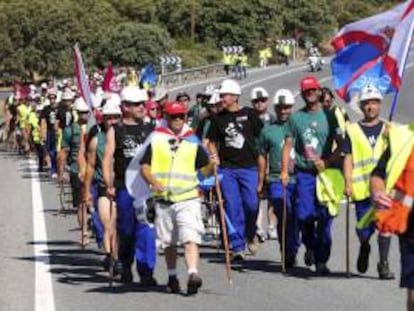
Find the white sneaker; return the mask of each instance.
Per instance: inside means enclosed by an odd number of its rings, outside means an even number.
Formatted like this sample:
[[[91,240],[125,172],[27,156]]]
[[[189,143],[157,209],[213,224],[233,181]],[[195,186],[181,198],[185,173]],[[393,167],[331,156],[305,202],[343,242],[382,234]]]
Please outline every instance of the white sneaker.
[[[276,240],[277,238],[277,231],[275,227],[273,226],[269,226],[268,231],[268,238],[271,240]]]

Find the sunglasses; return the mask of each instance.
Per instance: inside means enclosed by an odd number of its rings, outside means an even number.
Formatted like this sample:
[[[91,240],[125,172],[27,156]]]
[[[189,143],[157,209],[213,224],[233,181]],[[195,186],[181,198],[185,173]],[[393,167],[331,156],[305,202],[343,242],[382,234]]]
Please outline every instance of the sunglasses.
[[[302,92],[305,94],[309,94],[317,91],[317,89],[313,88],[312,89],[308,89]]]
[[[105,115],[104,118],[108,120],[116,120],[120,119],[120,116],[118,115]]]
[[[184,120],[186,118],[186,114],[175,114],[173,115],[169,115],[169,118],[172,120],[181,119],[179,120]]]
[[[256,104],[254,105],[261,103],[263,103],[267,101],[267,98],[259,98],[254,100],[253,99],[253,104]]]
[[[137,107],[140,106],[144,106],[145,104],[145,102],[136,102],[124,101],[123,103],[127,106]]]

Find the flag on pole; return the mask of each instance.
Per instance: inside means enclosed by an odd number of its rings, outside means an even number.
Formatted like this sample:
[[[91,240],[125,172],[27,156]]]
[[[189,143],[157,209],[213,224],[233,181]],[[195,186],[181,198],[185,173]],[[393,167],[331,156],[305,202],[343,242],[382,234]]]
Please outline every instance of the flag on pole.
[[[89,107],[90,111],[92,111],[93,107],[93,100],[91,91],[90,87],[86,73],[80,50],[78,44],[75,44],[74,48],[75,66],[75,72],[76,80],[78,88],[80,91],[82,96]]]
[[[158,77],[155,71],[154,65],[152,64],[147,64],[143,69],[141,73],[140,84],[141,85],[146,89],[148,89],[157,85],[157,81]]]
[[[119,93],[121,90],[114,75],[113,71],[112,62],[108,62],[108,63],[104,79],[103,84],[103,90],[106,92],[110,92]]]
[[[331,42],[335,49],[336,55],[332,61],[331,66],[334,85],[339,96],[349,102],[352,93],[358,92],[368,84],[373,84],[384,94],[398,91],[401,87],[405,65],[413,34],[414,14],[414,0],[409,0],[388,11],[344,26]]]

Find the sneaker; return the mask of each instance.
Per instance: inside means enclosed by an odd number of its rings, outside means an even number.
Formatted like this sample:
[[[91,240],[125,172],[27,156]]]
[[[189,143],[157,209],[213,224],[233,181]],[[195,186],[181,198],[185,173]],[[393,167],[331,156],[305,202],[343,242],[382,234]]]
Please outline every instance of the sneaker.
[[[191,273],[193,274],[190,274],[187,285],[187,295],[192,295],[197,294],[198,290],[202,285],[202,280],[200,276],[195,273]]]
[[[389,268],[389,264],[388,261],[383,261],[385,262],[379,262],[377,266],[378,273],[379,275],[379,279],[384,280],[390,280],[395,279],[395,277],[394,273],[391,272]]]
[[[131,270],[129,269],[131,268],[127,269],[123,271],[122,270],[121,278],[121,282],[125,284],[131,284],[133,281],[133,276]]]
[[[245,255],[243,251],[237,251],[232,254],[232,261],[235,263],[243,263],[245,260]]]
[[[52,179],[57,179],[58,176],[57,173],[52,173],[51,176]]]
[[[369,265],[369,257],[371,249],[369,242],[363,242],[365,243],[361,243],[358,257],[357,264],[357,269],[359,273],[366,273],[368,269]]]
[[[256,237],[251,240],[247,242],[247,248],[249,251],[251,255],[256,255],[256,254],[258,251],[260,246],[259,245],[259,241],[258,237]]]
[[[316,273],[320,275],[326,275],[330,274],[330,270],[329,269],[325,263],[317,263],[316,266]]]
[[[179,293],[181,289],[180,288],[179,282],[176,276],[171,276],[173,277],[169,277],[168,282],[166,286],[166,289],[167,293]]]
[[[273,226],[269,226],[268,233],[268,238],[271,240],[276,240],[277,238],[277,231],[275,227]]]
[[[121,275],[122,275],[123,269],[122,263],[118,260],[115,260],[114,264],[113,271],[114,276]]]
[[[110,266],[111,262],[111,260],[110,255],[105,255],[105,257],[102,262],[102,266],[104,270],[105,271],[109,271]]]
[[[306,266],[311,266],[315,264],[315,259],[314,255],[313,250],[309,249],[308,251],[307,249],[304,255],[304,262]]]
[[[146,287],[153,287],[158,285],[158,284],[155,278],[151,275],[152,276],[141,276],[140,278],[140,282],[141,286]]]

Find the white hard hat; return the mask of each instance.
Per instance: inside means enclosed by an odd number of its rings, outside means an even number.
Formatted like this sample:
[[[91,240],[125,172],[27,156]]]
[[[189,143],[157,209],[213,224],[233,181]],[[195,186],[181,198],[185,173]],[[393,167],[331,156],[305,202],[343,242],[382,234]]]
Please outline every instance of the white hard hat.
[[[121,92],[121,97],[122,101],[132,102],[135,103],[140,102],[144,102],[148,100],[148,95],[147,91],[136,86],[126,86]]]
[[[96,94],[91,94],[92,103],[93,107],[94,108],[96,109],[101,108],[101,104],[103,99],[99,96],[94,95]]]
[[[71,90],[67,89],[63,92],[62,96],[62,100],[73,100],[74,96],[73,92]]]
[[[230,79],[225,79],[221,84],[219,92],[221,94],[226,94],[241,95],[241,88],[239,84],[239,83],[234,80]]]
[[[211,84],[212,85],[207,85],[204,90],[203,94],[207,96],[211,96],[215,93],[217,89],[216,89],[215,85]]]
[[[46,83],[44,82],[42,83],[41,84],[41,89],[47,89],[48,87]]]
[[[252,89],[251,94],[251,100],[256,100],[262,98],[269,98],[269,94],[268,93],[263,87],[256,87]]]
[[[51,95],[56,96],[57,96],[57,90],[54,88],[50,88],[49,90],[48,88],[47,96],[53,96]]]
[[[381,93],[378,89],[378,88],[371,84],[369,84],[362,88],[360,95],[360,102],[362,102],[368,100],[374,99],[378,100],[382,100],[383,99],[383,95]]]
[[[280,89],[278,90],[277,90],[274,96],[273,103],[275,105],[285,104],[286,105],[293,105],[295,104],[295,100],[294,96],[290,90],[286,89]]]
[[[37,105],[35,109],[36,112],[39,112],[43,110],[43,106],[41,105]]]
[[[108,97],[107,98],[106,103],[105,105],[109,103],[112,105],[115,105],[120,106],[121,104],[121,98],[118,94],[114,93],[108,93]]]
[[[103,115],[120,115],[122,114],[121,109],[118,103],[111,99],[106,102],[106,103],[103,107],[102,111]]]
[[[89,110],[89,108],[85,101],[82,97],[80,97],[76,99],[74,103],[74,109],[80,112],[88,112]]]
[[[220,102],[221,102],[220,93],[219,95],[219,90],[217,89],[215,89],[208,102],[209,105],[214,105]]]
[[[166,97],[168,95],[168,91],[164,88],[160,87],[162,88],[156,88],[155,90],[155,94],[153,98],[153,101],[159,101]]]

